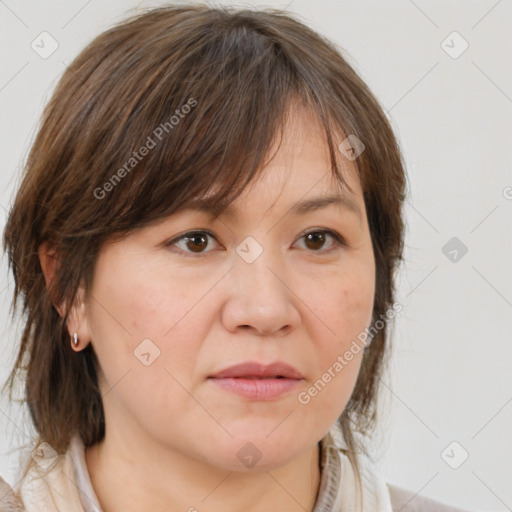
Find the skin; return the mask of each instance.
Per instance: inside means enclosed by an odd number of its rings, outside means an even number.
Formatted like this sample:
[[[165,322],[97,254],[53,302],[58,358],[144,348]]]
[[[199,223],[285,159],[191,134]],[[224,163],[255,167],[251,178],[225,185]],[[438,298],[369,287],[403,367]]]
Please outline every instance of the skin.
[[[94,488],[104,512],[145,510],[160,511],[312,511],[317,497],[320,479],[317,442],[328,432],[349,401],[360,367],[362,350],[307,404],[300,403],[297,395],[311,387],[350,346],[352,341],[370,324],[375,290],[375,265],[362,191],[353,162],[339,158],[353,193],[346,191],[361,213],[334,204],[296,217],[287,211],[298,201],[340,191],[332,176],[324,135],[307,112],[296,110],[286,125],[281,146],[258,180],[232,204],[240,210],[235,217],[212,220],[205,212],[184,210],[117,243],[108,243],[99,254],[90,298],[74,310],[68,324],[70,336],[77,331],[81,350],[91,342],[101,365],[99,375],[106,418],[106,439],[86,450],[86,462]],[[263,362],[284,361],[298,369],[305,377],[297,389],[268,401],[250,400],[218,388],[207,377],[231,365],[249,360]],[[184,239],[173,246],[161,245],[187,231],[204,229],[213,232],[198,255]],[[249,235],[261,245],[263,253],[250,265],[234,250]],[[134,354],[135,348],[147,337],[160,349],[160,355],[147,367]],[[263,456],[252,468],[246,467],[236,454],[250,440]],[[308,242],[304,234],[317,228],[338,231],[347,245],[339,245],[327,234],[324,242]],[[52,279],[55,261],[48,247],[42,246],[40,256],[47,283]]]

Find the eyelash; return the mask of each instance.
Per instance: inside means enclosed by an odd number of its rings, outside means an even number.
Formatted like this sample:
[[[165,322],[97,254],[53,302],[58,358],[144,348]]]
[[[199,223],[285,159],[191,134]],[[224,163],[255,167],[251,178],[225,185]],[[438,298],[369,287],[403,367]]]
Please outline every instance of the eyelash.
[[[323,250],[321,249],[316,251],[312,250],[307,252],[322,254],[327,254],[334,250],[346,245],[345,241],[341,235],[335,231],[324,229],[314,229],[302,234],[299,238],[299,240],[304,238],[310,234],[326,234],[332,237],[335,243],[331,249]],[[182,234],[175,238],[163,244],[168,247],[173,246],[184,239],[192,237],[201,234],[209,236],[213,238],[217,241],[216,237],[208,230],[193,230]],[[182,254],[187,257],[204,257],[209,251],[205,251],[201,253],[195,253],[181,249]]]

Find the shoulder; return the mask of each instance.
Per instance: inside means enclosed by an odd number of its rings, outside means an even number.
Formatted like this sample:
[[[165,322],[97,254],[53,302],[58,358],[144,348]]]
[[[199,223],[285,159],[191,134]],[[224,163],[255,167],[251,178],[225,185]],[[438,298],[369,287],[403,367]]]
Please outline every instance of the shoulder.
[[[387,483],[393,512],[471,512],[464,509],[457,508],[434,500],[418,494],[412,491]]]
[[[0,476],[0,512],[22,512],[24,509],[22,503],[19,498],[14,492],[10,485]]]
[[[76,482],[75,470],[70,448],[63,455],[42,451],[42,455],[35,464],[31,464],[24,476],[12,487],[0,476],[0,512],[84,512]]]

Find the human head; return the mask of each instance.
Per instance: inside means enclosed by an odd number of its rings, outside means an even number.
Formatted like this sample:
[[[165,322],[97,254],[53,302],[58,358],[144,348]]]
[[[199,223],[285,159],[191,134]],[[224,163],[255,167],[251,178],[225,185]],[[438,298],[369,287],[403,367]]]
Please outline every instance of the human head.
[[[376,99],[334,46],[291,17],[278,12],[238,11],[197,5],[155,9],[102,33],[79,55],[64,74],[46,108],[41,126],[27,162],[24,178],[5,227],[4,240],[15,279],[15,300],[23,294],[23,306],[28,315],[15,368],[20,368],[25,352],[30,355],[26,380],[28,408],[40,436],[62,454],[76,430],[88,447],[102,439],[105,425],[101,395],[97,386],[97,357],[91,345],[78,354],[70,348],[68,322],[72,320],[72,305],[79,306],[94,282],[96,265],[105,245],[165,219],[187,205],[192,198],[208,195],[219,213],[258,179],[294,101],[307,106],[323,129],[334,176],[345,183],[340,167],[339,134],[354,134],[366,148],[353,162],[360,180],[375,260],[375,291],[371,319],[380,319],[393,304],[393,276],[402,253],[403,225],[401,214],[405,181],[399,149],[390,126]],[[361,367],[352,395],[339,420],[349,449],[354,448],[354,424],[362,431],[373,423],[379,377],[389,341],[386,326],[378,331],[362,357]],[[60,261],[48,292],[38,253],[44,242],[54,249]],[[143,146],[148,148],[147,155],[133,153]]]

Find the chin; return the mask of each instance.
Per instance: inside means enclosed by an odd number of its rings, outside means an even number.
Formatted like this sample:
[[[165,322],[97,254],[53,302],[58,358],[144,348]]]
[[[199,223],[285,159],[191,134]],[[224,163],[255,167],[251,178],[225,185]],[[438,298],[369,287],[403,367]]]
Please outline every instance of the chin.
[[[266,434],[261,436],[248,434],[225,439],[225,442],[217,445],[222,451],[215,453],[211,453],[206,457],[209,463],[230,471],[245,472],[263,472],[279,468],[289,463],[301,454],[309,446],[300,447],[295,436],[290,436],[283,431],[279,433],[275,431],[270,436]]]

